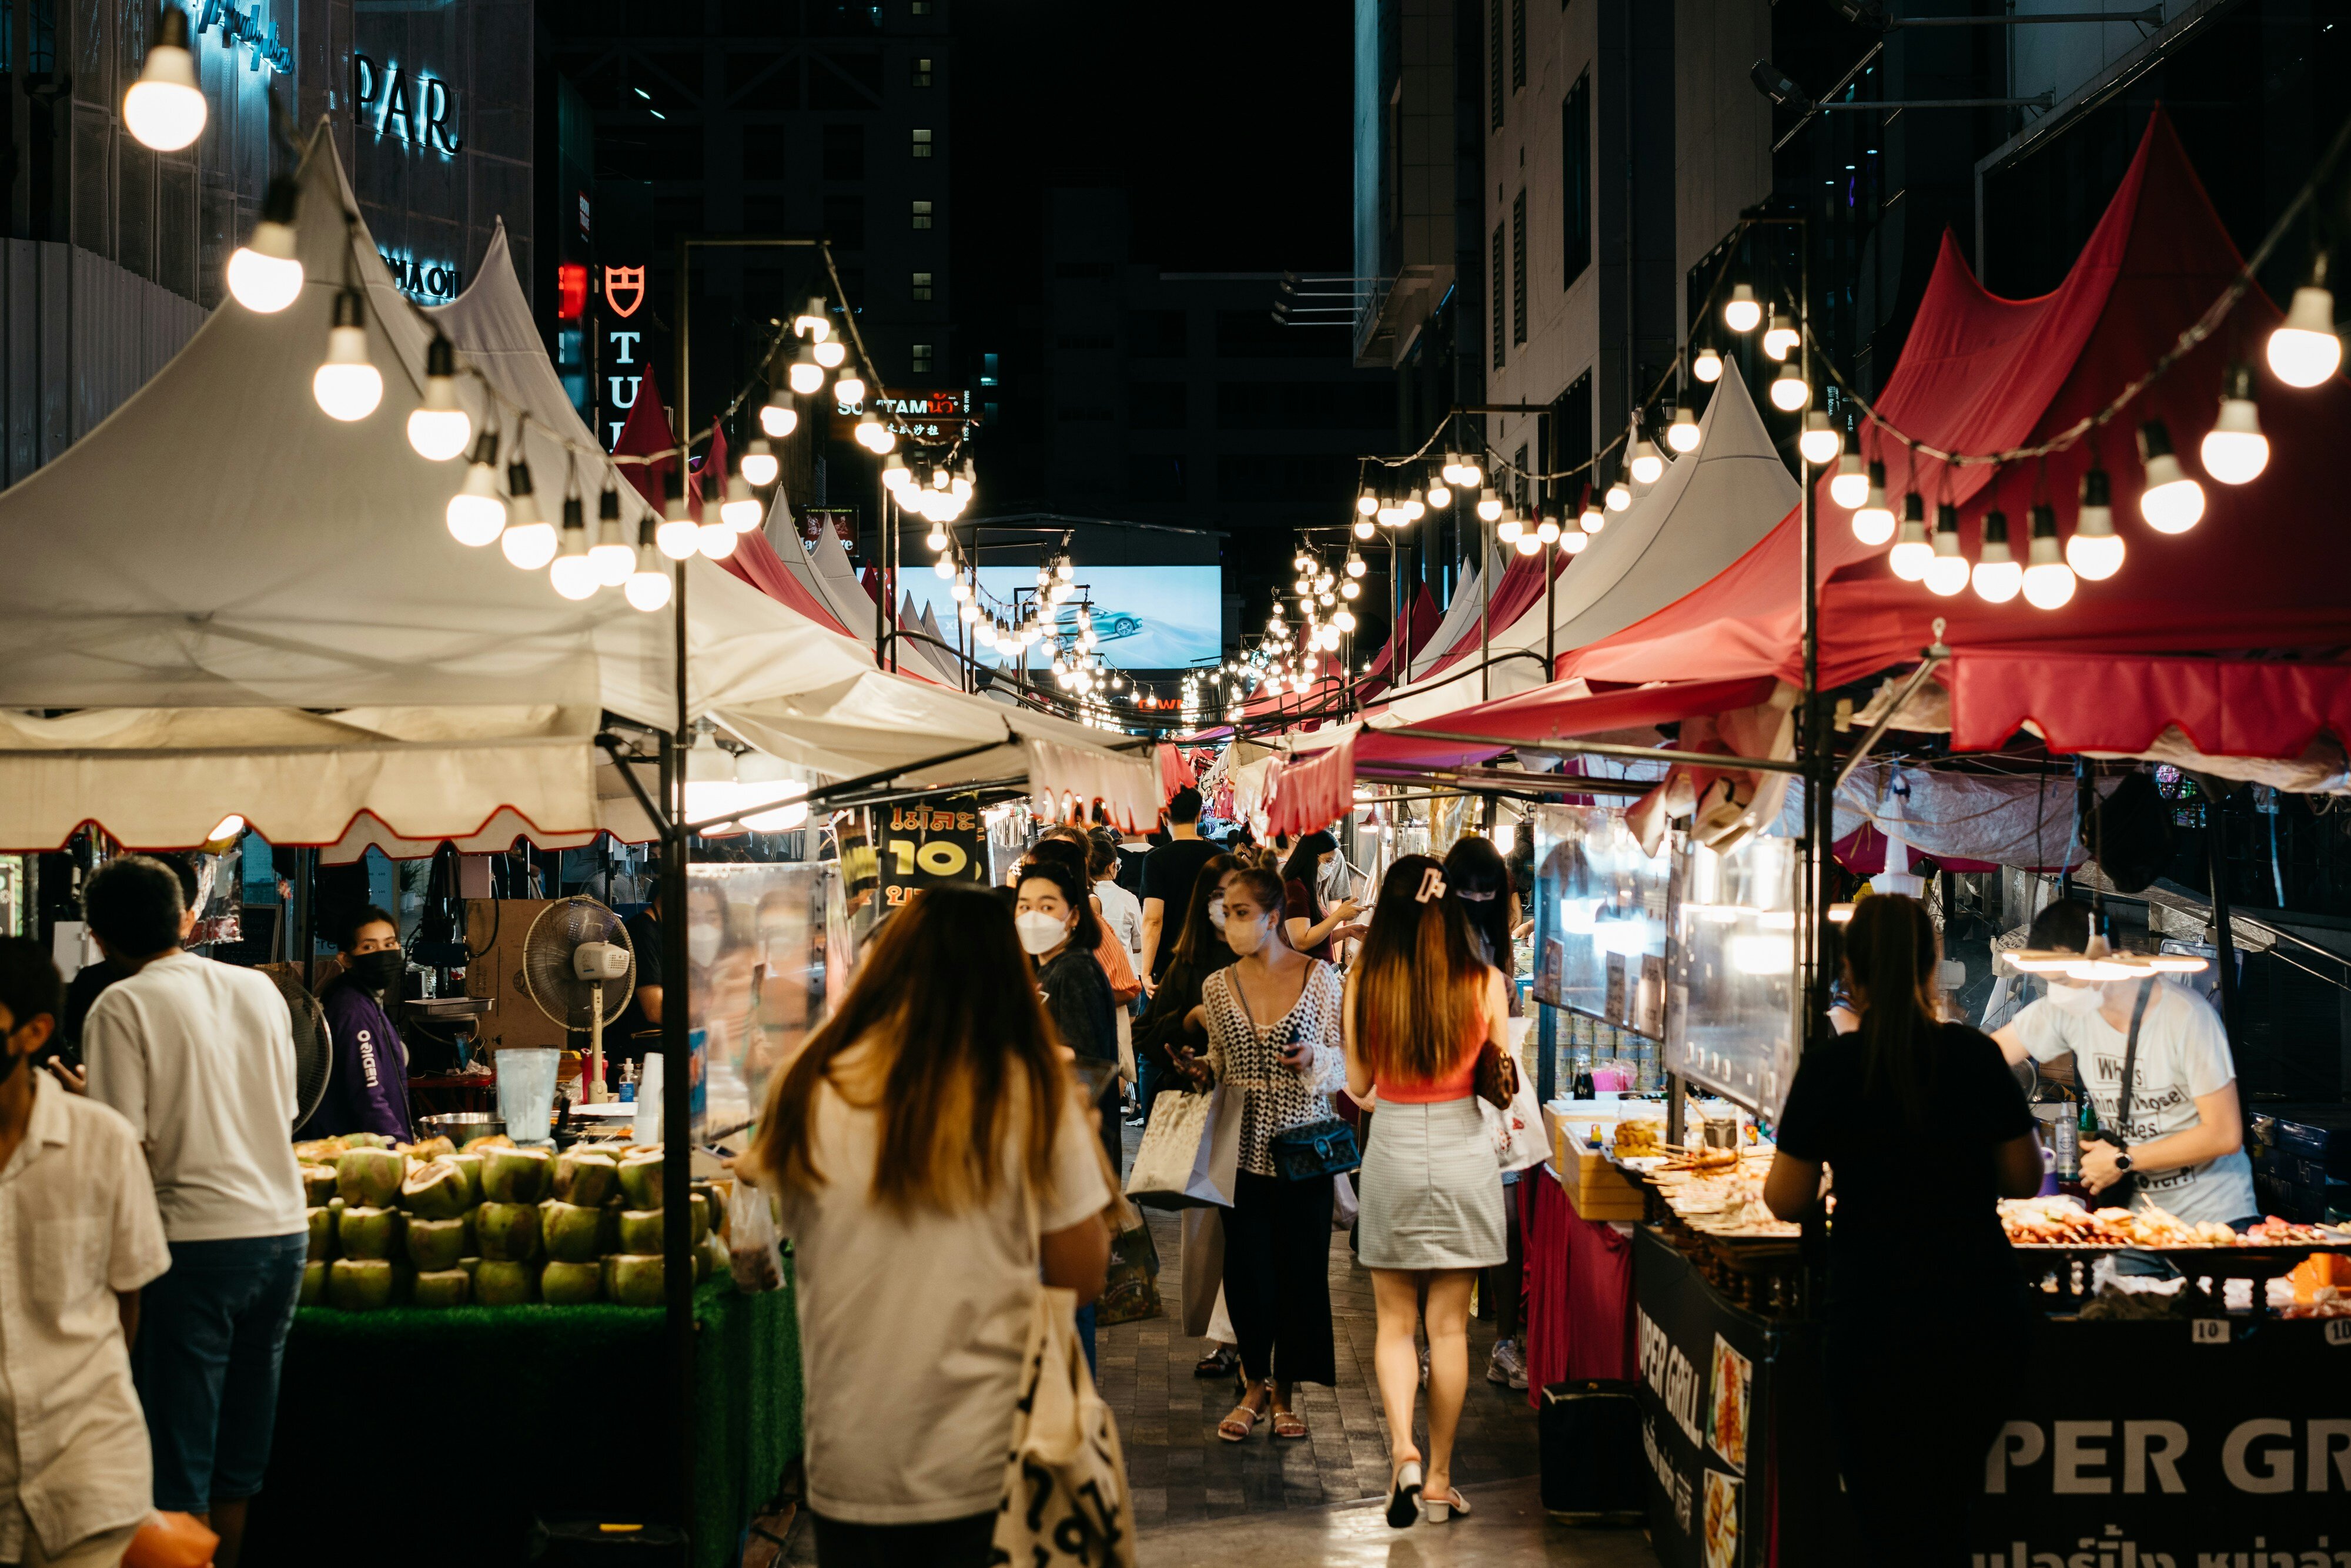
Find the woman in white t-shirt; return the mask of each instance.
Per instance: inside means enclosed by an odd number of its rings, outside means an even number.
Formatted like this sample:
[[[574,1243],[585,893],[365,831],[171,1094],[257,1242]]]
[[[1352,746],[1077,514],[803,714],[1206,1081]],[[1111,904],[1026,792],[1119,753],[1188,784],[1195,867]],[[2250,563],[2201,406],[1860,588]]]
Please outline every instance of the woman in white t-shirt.
[[[783,1233],[793,1240],[806,1410],[808,1495],[820,1564],[909,1563],[977,1568],[987,1563],[1032,1306],[1040,1282],[1074,1290],[1083,1305],[1102,1289],[1111,1240],[1102,1215],[1112,1196],[1092,1119],[1072,1083],[1002,901],[987,890],[942,886],[921,893],[883,926],[839,1009],[776,1082],[749,1162],[780,1201]]]
[[[2082,1090],[2090,1096],[2105,1138],[2083,1144],[2083,1182],[2095,1197],[2113,1186],[2124,1173],[2136,1176],[2141,1199],[2184,1220],[2243,1225],[2260,1218],[2243,1140],[2243,1119],[2227,1030],[2204,998],[2161,977],[2085,986],[2051,975],[2047,997],[2030,1004],[1992,1035],[2011,1065],[2028,1055],[2045,1063],[2071,1052]],[[2034,918],[2028,940],[2032,947],[2085,951],[2090,937],[2090,909],[2077,900],[2053,902]],[[2132,1019],[2143,987],[2147,992],[2139,1034],[2128,1115],[2122,1116],[2119,1092]]]

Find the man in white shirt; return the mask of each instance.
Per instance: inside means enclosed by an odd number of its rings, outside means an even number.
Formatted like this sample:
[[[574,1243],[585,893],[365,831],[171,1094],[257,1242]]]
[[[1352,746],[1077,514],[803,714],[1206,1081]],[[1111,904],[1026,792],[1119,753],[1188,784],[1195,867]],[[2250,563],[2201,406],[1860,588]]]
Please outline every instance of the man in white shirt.
[[[2048,996],[2029,1005],[1992,1035],[2011,1064],[2029,1055],[2044,1063],[2071,1052],[2083,1091],[2090,1095],[2106,1140],[2085,1143],[2082,1151],[2083,1181],[2095,1196],[2111,1186],[2126,1173],[2136,1176],[2143,1200],[2187,1221],[2245,1224],[2260,1218],[2249,1161],[2243,1151],[2243,1121],[2230,1045],[2221,1020],[2204,998],[2163,978],[2081,986],[2053,975]],[[2032,947],[2084,951],[2089,943],[2091,912],[2078,901],[2060,900],[2036,915],[2028,942]],[[2121,1116],[2120,1090],[2131,1022],[2142,987],[2147,988],[2127,1117]]]
[[[89,1094],[123,1114],[143,1144],[171,1252],[172,1270],[148,1292],[132,1370],[149,1418],[156,1508],[199,1515],[220,1535],[215,1568],[236,1568],[248,1500],[260,1490],[270,1449],[282,1346],[295,1310],[307,1247],[306,1201],[291,1142],[297,1091],[289,1011],[265,975],[185,954],[180,946],[191,925],[177,878],[159,861],[130,854],[99,867],[84,886],[84,916],[102,952],[133,972],[101,993],[83,1028]]]
[[[27,1063],[51,1039],[61,1005],[59,976],[37,944],[0,937],[0,1563],[32,1568],[113,1568],[151,1510],[152,1483],[147,1434],[131,1372],[128,1344],[136,1333],[141,1290],[170,1266],[163,1231],[136,1136],[115,1112],[74,1094]]]

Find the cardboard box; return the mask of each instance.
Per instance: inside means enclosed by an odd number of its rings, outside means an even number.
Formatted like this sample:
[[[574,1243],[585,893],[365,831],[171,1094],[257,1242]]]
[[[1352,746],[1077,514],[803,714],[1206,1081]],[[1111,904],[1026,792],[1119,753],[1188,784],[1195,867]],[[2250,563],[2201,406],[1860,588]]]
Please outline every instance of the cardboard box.
[[[1580,1141],[1588,1134],[1588,1124],[1580,1129],[1563,1119],[1554,1121],[1552,1171],[1574,1211],[1584,1219],[1637,1220],[1643,1217],[1645,1207],[1643,1186],[1615,1167],[1604,1155]]]
[[[466,904],[466,943],[474,956],[465,967],[465,995],[492,998],[493,1009],[480,1019],[475,1049],[485,1051],[529,1048],[566,1048],[571,1040],[568,1029],[548,1017],[531,998],[522,977],[522,956],[528,934],[537,916],[555,901],[467,899]]]

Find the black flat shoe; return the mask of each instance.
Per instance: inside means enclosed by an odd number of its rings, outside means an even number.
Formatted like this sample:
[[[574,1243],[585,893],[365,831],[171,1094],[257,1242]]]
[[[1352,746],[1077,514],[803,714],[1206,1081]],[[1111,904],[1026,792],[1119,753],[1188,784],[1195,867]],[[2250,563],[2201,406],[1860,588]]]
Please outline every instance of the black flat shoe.
[[[1194,1370],[1194,1377],[1206,1380],[1231,1377],[1238,1372],[1238,1351],[1230,1347],[1221,1347],[1197,1362]]]

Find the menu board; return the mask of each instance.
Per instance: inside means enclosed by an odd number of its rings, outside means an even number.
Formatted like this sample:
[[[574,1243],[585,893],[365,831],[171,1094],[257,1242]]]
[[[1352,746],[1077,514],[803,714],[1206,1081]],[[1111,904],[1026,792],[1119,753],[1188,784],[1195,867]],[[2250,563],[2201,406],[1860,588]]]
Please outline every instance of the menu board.
[[[1665,1034],[1667,1069],[1767,1117],[1776,1117],[1792,1077],[1796,1054],[1797,881],[1800,861],[1795,840],[1754,835],[1726,853],[1687,845],[1674,855]]]
[[[1539,1001],[1588,1016],[1653,1039],[1664,1036],[1670,851],[1649,857],[1625,825],[1622,807],[1545,805],[1534,813],[1536,873],[1533,994]]]
[[[759,1113],[770,1075],[793,1056],[824,1015],[829,962],[826,900],[829,883],[839,883],[831,868],[814,863],[694,863],[687,886],[689,1028],[704,1036],[705,1050],[697,1054],[695,1142],[715,1141],[750,1125]]]

